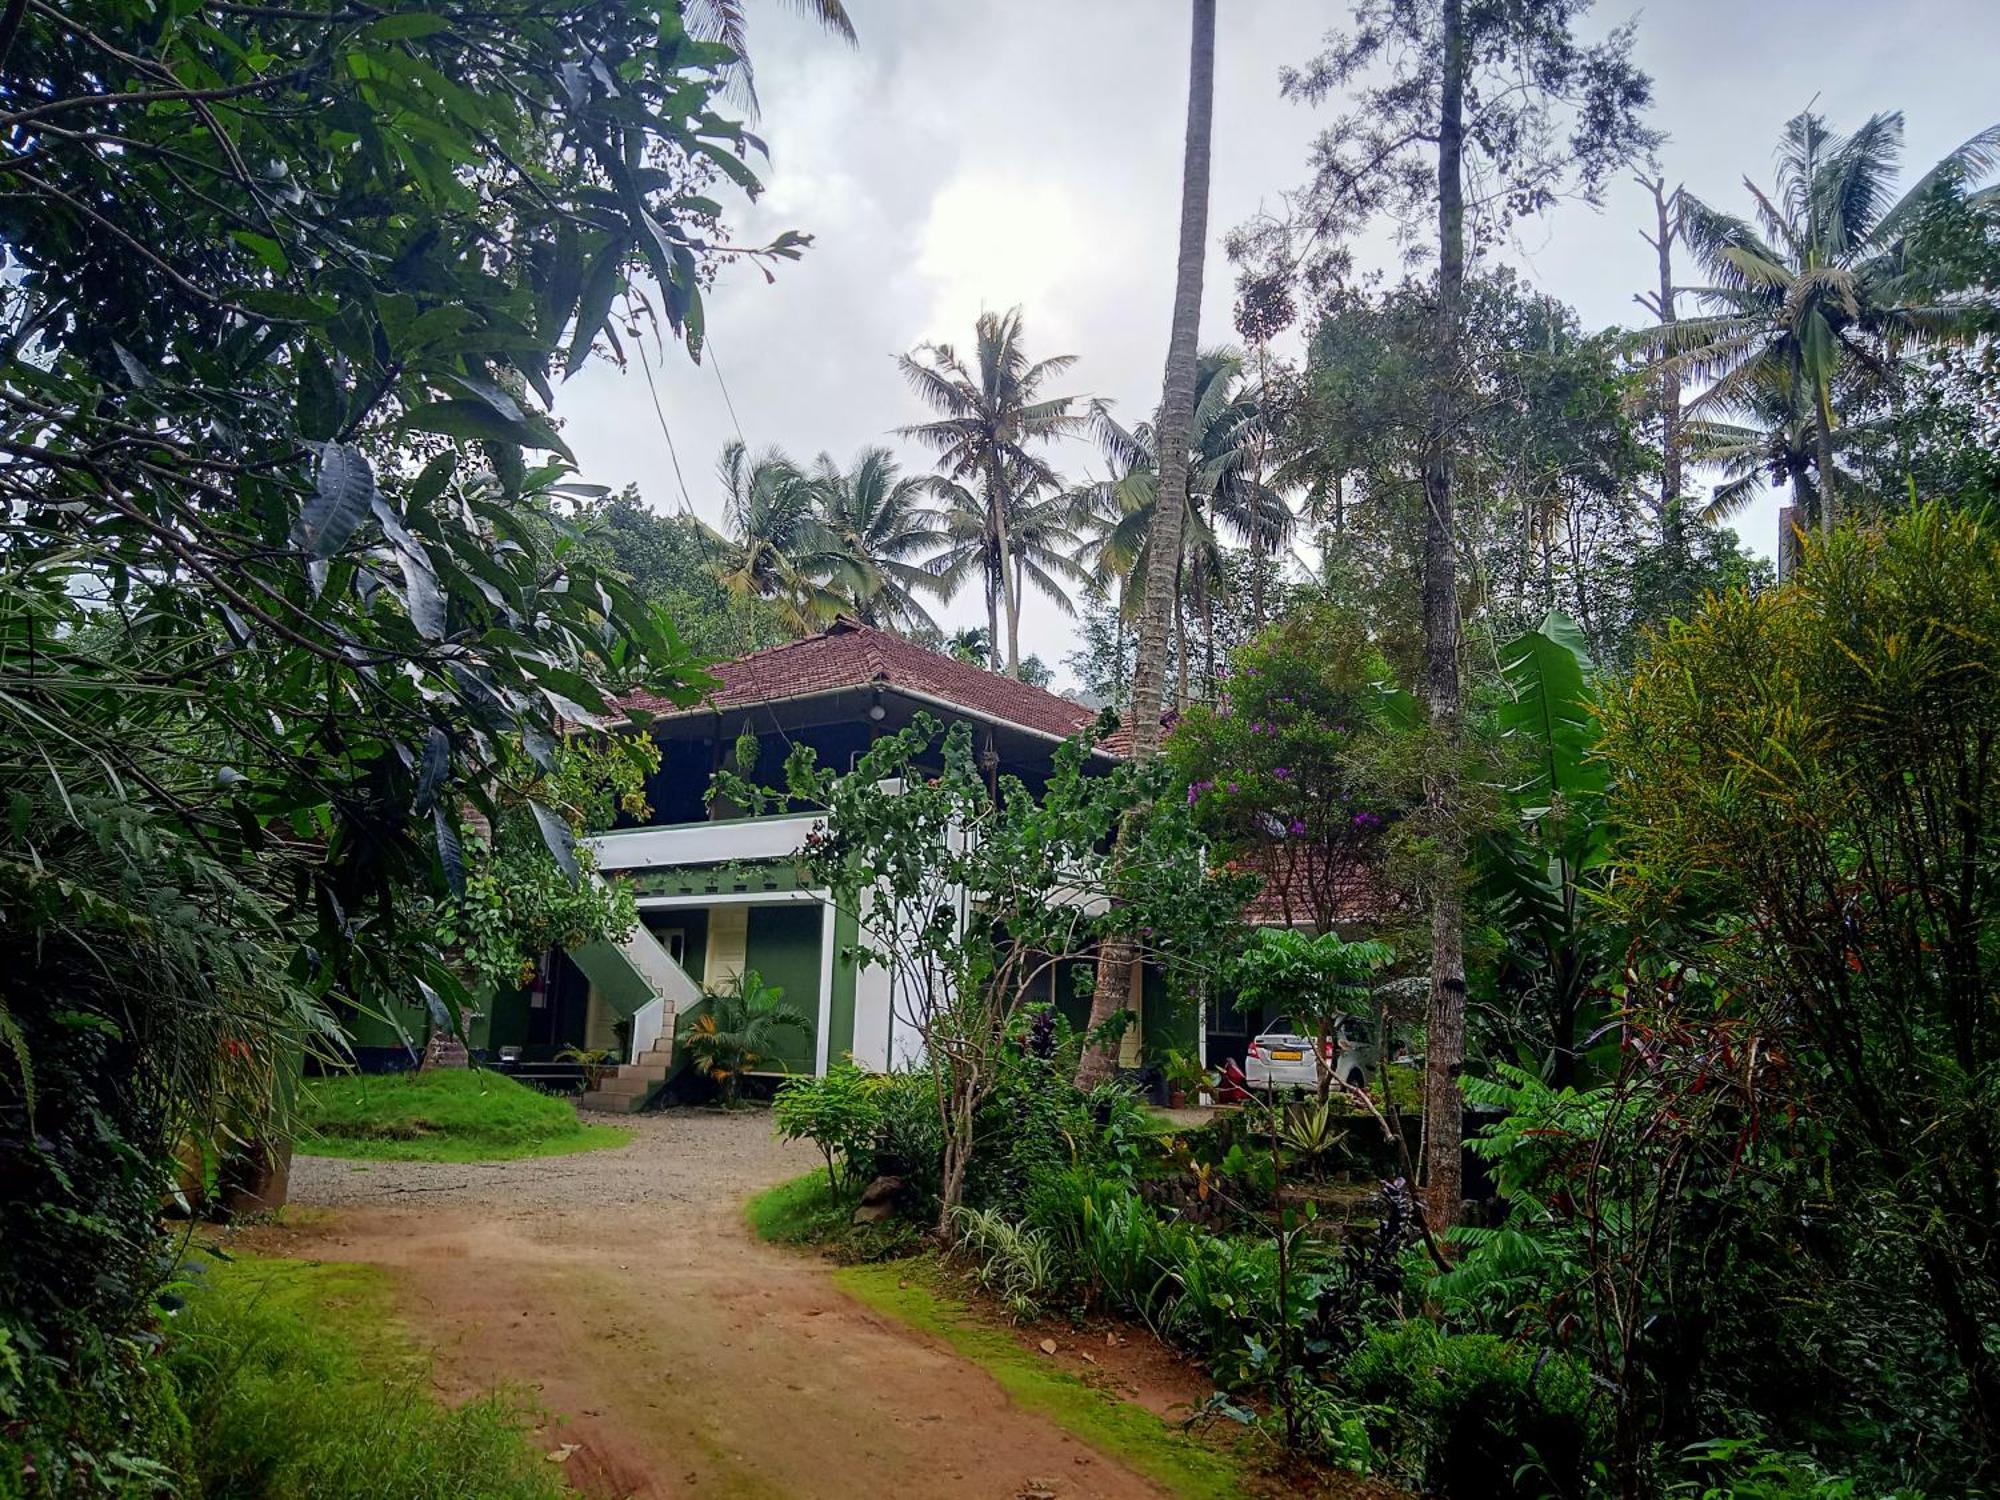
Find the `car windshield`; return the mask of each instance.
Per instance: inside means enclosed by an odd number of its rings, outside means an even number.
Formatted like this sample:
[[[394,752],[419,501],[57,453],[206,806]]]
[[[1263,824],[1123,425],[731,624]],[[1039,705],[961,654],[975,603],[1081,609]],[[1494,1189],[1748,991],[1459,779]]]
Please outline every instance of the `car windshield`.
[[[1274,1019],[1265,1026],[1261,1034],[1265,1038],[1282,1037],[1291,1037],[1299,1035],[1292,1020],[1287,1017],[1279,1017]]]

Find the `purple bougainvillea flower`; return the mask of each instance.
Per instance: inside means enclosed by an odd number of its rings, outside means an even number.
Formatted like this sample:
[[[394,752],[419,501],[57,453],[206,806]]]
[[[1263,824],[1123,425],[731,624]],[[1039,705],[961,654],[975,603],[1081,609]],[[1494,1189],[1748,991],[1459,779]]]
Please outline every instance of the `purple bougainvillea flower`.
[[[1306,832],[1306,824],[1302,819],[1294,817],[1288,825],[1288,831],[1293,837],[1303,836]]]
[[[1354,814],[1352,820],[1353,826],[1364,831],[1368,831],[1381,827],[1383,819],[1377,814],[1367,810],[1362,810]]]
[[[1227,784],[1227,791],[1232,795],[1237,793],[1239,789],[1238,783],[1232,781]]]
[[[1280,766],[1273,768],[1272,773],[1273,777],[1281,781],[1289,780],[1292,774],[1290,767]]]

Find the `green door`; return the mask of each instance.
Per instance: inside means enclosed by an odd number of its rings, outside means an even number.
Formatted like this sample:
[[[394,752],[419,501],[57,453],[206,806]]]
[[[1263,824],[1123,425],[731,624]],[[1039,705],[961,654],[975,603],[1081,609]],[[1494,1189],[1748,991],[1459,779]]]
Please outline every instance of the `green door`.
[[[745,968],[757,971],[765,984],[782,989],[787,1005],[818,1026],[824,909],[818,902],[802,902],[749,908]],[[814,1074],[818,1037],[812,1032],[785,1027],[776,1034],[777,1061],[759,1065],[758,1071],[785,1071]]]

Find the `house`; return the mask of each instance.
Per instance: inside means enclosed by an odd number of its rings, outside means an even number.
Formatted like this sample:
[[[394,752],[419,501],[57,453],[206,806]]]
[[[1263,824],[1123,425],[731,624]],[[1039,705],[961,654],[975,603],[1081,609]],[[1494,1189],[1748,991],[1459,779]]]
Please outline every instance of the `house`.
[[[854,962],[855,915],[836,908],[827,891],[801,887],[796,855],[818,819],[808,813],[752,816],[706,797],[714,774],[750,735],[757,743],[751,779],[776,788],[793,745],[810,745],[822,764],[850,768],[876,737],[906,727],[920,714],[971,725],[978,762],[995,785],[1008,775],[1037,790],[1051,774],[1055,749],[1094,723],[1095,712],[1066,698],[938,653],[844,617],[817,634],[711,668],[720,684],[695,708],[637,695],[629,705],[654,715],[647,728],[660,748],[660,767],[648,786],[649,822],[615,829],[590,841],[601,876],[632,885],[642,924],[629,941],[554,956],[526,995],[495,1008],[484,1039],[491,1050],[529,1061],[568,1047],[612,1051],[625,1065],[586,1101],[605,1108],[637,1107],[670,1072],[673,1020],[707,990],[719,989],[750,969],[816,1020],[810,1038],[794,1034],[775,1062],[787,1072],[820,1073],[845,1056],[876,1070],[906,1064],[919,1056],[908,1020],[893,1013],[887,974]],[[1195,1010],[1172,999],[1163,975],[1136,975],[1132,1008],[1142,1017],[1126,1045],[1132,1063],[1169,1046],[1199,1049]],[[1080,1024],[1089,1006],[1073,984],[1074,966],[1057,965],[1045,980],[1050,999]],[[1117,757],[1101,748],[1095,759],[1107,769]]]
[[[776,789],[793,746],[810,745],[822,764],[849,769],[877,736],[907,727],[919,714],[971,726],[979,763],[995,786],[1007,775],[1038,791],[1051,774],[1056,747],[1091,726],[1098,714],[1073,700],[960,661],[844,617],[816,634],[710,668],[719,684],[694,708],[637,694],[628,705],[648,713],[661,764],[647,785],[650,818],[590,840],[600,876],[631,883],[642,923],[628,940],[551,954],[528,988],[496,999],[470,1031],[474,1051],[529,1071],[575,1052],[611,1054],[620,1066],[585,1102],[609,1109],[639,1108],[671,1073],[674,1023],[707,992],[723,988],[750,969],[815,1020],[810,1036],[788,1033],[773,1070],[817,1075],[845,1056],[873,1070],[907,1065],[920,1055],[909,1021],[894,1014],[885,972],[858,964],[849,952],[858,935],[855,914],[837,909],[827,891],[801,886],[797,855],[818,820],[811,812],[752,817],[707,796],[715,773],[754,737],[752,780]],[[1177,1048],[1203,1057],[1240,1056],[1258,1021],[1223,1003],[1204,1011],[1152,967],[1135,971],[1129,1007],[1139,1019],[1124,1039],[1123,1062],[1135,1067]],[[1303,851],[1278,850],[1255,867],[1266,883],[1245,914],[1258,925],[1316,925],[1333,901],[1339,926],[1366,925],[1377,903],[1371,879],[1298,862]],[[420,1014],[356,1027],[363,1065],[406,1066]],[[1044,972],[1046,995],[1079,1028],[1089,1012],[1071,963]],[[1130,737],[1121,729],[1099,744],[1092,763],[1108,769],[1125,753]]]

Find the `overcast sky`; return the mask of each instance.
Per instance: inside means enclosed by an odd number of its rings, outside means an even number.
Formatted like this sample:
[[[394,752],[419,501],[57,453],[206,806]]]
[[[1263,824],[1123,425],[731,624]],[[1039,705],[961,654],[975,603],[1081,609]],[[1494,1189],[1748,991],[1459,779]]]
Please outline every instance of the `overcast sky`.
[[[979,310],[1023,307],[1030,353],[1080,357],[1063,391],[1113,398],[1127,420],[1141,420],[1158,401],[1174,275],[1187,66],[1187,0],[846,0],[861,37],[852,50],[772,0],[749,6],[770,187],[756,206],[731,218],[745,244],[796,227],[817,240],[800,263],[779,267],[774,284],[748,264],[728,268],[706,303],[711,355],[699,369],[671,345],[653,374],[694,510],[719,521],[715,457],[739,429],[754,449],[774,442],[801,459],[887,442],[920,468],[928,459],[894,432],[924,415],[896,372],[894,356],[929,338],[966,343]],[[1906,113],[1906,164],[1926,165],[1999,116],[2000,0],[1657,0],[1649,7],[1599,0],[1593,31],[1638,17],[1637,60],[1656,80],[1652,123],[1670,136],[1660,156],[1668,176],[1721,206],[1744,208],[1743,175],[1767,182],[1781,124],[1812,100],[1843,131],[1878,109]],[[1278,97],[1279,67],[1308,57],[1347,8],[1327,0],[1220,0],[1210,230],[1202,342],[1230,342],[1233,271],[1221,253],[1221,236],[1302,180],[1307,145],[1338,101],[1314,111]],[[1503,259],[1578,308],[1588,327],[1643,320],[1631,297],[1655,277],[1652,252],[1636,233],[1652,216],[1643,192],[1621,181],[1600,209],[1574,203],[1521,227]],[[686,503],[641,371],[595,363],[559,393],[558,409],[587,480],[616,487],[634,481],[654,508],[677,511]],[[1071,625],[1054,608],[1032,601],[1023,617],[1023,646],[1055,666],[1072,646]],[[1771,553],[1776,507],[1767,502],[1736,523],[1749,545]],[[941,613],[948,624],[984,623],[982,599],[969,587]],[[1073,473],[1098,463],[1080,440],[1058,458]]]

